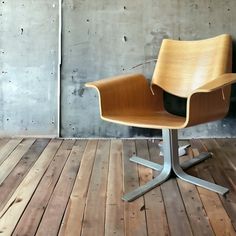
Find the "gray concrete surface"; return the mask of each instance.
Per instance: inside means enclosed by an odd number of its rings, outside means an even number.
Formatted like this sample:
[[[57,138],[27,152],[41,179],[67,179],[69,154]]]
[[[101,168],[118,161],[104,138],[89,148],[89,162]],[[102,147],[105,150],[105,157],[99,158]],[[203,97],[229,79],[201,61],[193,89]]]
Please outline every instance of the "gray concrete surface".
[[[0,3],[0,96],[0,136],[39,135],[48,135],[53,136],[57,135],[57,126],[58,122],[57,113],[57,78],[58,56],[58,0],[51,1],[41,0],[34,1],[24,0],[2,0]]]
[[[142,72],[150,79],[152,75],[155,63],[151,63],[132,69],[132,67],[147,60],[156,59],[162,38],[171,38],[184,40],[201,39],[224,33],[230,33],[236,40],[236,0],[230,0],[138,0],[134,1],[128,0],[117,1],[111,0],[63,0],[63,37],[61,81],[61,136],[66,137],[146,137],[160,136],[160,130],[150,130],[116,125],[103,121],[99,118],[98,99],[96,92],[91,89],[85,89],[84,83],[119,74]],[[57,100],[58,28],[58,4],[60,0],[47,1],[43,0],[32,1],[22,0],[1,0],[0,5],[0,129],[0,136],[25,135],[57,135],[58,116],[57,118]],[[234,87],[230,116],[224,120],[183,130],[181,134],[184,137],[207,137],[211,136],[220,137],[231,137],[236,136],[235,128],[236,124],[235,110],[236,93]]]
[[[147,64],[132,70],[128,69],[147,60],[156,58],[162,39],[167,38],[186,40],[202,39],[224,33],[230,33],[236,39],[236,1],[232,0],[223,1],[219,0],[157,0],[115,1],[101,0],[97,1],[91,0],[64,0],[63,11],[63,53],[62,76],[62,109],[61,134],[65,137],[117,137],[160,136],[160,130],[148,130],[117,125],[100,120],[98,106],[98,98],[95,90],[84,88],[86,82],[124,73],[142,72],[151,79],[155,63]],[[186,129],[181,132],[181,137],[231,137],[236,135],[235,88],[232,97],[231,115],[223,121],[215,122]]]

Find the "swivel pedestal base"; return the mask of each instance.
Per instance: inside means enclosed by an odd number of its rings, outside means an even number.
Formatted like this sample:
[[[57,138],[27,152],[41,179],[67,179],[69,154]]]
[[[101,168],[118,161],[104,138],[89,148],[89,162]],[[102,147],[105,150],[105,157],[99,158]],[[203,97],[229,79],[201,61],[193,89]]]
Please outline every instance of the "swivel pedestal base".
[[[133,191],[126,194],[122,197],[122,199],[129,202],[134,200],[143,195],[147,192],[166,181],[170,176],[172,172],[179,178],[188,182],[196,185],[210,190],[223,195],[227,193],[229,189],[201,179],[195,177],[187,174],[183,170],[193,166],[205,160],[211,156],[211,154],[206,152],[202,153],[197,157],[185,162],[180,165],[179,161],[178,150],[178,145],[177,130],[163,129],[163,140],[164,162],[164,166],[158,164],[138,157],[134,157],[130,158],[131,161],[159,171],[161,171],[159,175],[144,185],[139,187]]]

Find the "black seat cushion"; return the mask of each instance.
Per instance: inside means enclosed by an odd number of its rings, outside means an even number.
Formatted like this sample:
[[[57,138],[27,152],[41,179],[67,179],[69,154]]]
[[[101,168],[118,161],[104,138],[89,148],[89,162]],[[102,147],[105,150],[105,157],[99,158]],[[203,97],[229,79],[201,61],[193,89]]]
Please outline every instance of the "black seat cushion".
[[[186,98],[182,98],[171,94],[166,92],[164,92],[164,106],[167,111],[172,114],[184,117],[186,117],[186,108],[187,100]]]

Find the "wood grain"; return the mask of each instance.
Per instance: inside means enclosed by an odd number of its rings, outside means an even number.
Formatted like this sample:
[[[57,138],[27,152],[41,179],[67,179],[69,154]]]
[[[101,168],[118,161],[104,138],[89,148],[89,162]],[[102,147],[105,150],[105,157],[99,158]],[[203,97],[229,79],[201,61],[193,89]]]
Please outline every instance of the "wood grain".
[[[188,170],[190,174],[212,182],[223,184],[231,190],[224,198],[212,192],[177,179],[172,179],[132,202],[123,202],[121,198],[123,191],[129,192],[158,174],[129,161],[129,157],[136,153],[145,158],[162,164],[163,158],[159,154],[158,140],[105,140],[101,141],[95,140],[50,140],[36,140],[24,155],[19,151],[25,145],[31,143],[32,139],[25,139],[11,153],[4,162],[8,162],[14,153],[15,158],[20,160],[1,185],[0,190],[1,205],[0,214],[0,235],[26,236],[37,235],[46,235],[73,236],[82,235],[141,235],[182,235],[214,235],[218,236],[226,235],[235,236],[235,214],[236,210],[235,177],[236,152],[235,139],[221,139],[191,140],[192,148],[189,149],[189,154],[196,156],[200,152],[208,150],[213,152],[214,156]],[[0,174],[3,170],[3,166],[0,166]],[[23,174],[18,176],[17,173]],[[17,152],[21,157],[17,156]]]
[[[123,170],[122,147],[122,140],[111,140],[110,158],[109,167],[108,180],[107,191],[106,210],[105,233],[106,236],[113,236],[111,235],[124,236],[124,203],[121,199],[124,193],[123,186]]]
[[[39,182],[56,151],[58,147],[57,145],[52,148],[49,144],[49,148],[46,147],[35,164],[31,169],[27,175],[15,191],[14,193],[4,207],[0,212],[0,232],[6,235],[11,235],[24,210],[31,198],[31,197],[35,190]],[[60,140],[58,143],[60,144]]]
[[[88,141],[83,154],[79,171],[75,181],[75,183],[70,197],[60,230],[59,235],[61,236],[65,236],[69,235],[74,236],[80,235],[81,232],[84,213],[89,185],[94,163],[97,145],[97,141],[95,140]]]
[[[0,165],[2,164],[9,155],[18,145],[22,140],[21,138],[16,138],[18,139],[12,139],[8,142],[1,148],[0,157]]]
[[[35,141],[35,139],[26,139],[22,141],[8,157],[1,165],[0,180],[0,185],[4,180],[7,177],[17,164],[25,153],[27,152],[30,147]]]
[[[93,235],[104,235],[105,231],[105,217],[106,213],[105,209],[106,203],[107,181],[108,174],[109,160],[110,145],[110,141],[100,140],[98,143],[94,165],[97,168],[93,168],[93,170],[88,191],[88,193],[86,205],[83,222],[81,236]]]
[[[210,165],[209,170],[211,174],[212,177],[216,183],[226,187],[229,188],[229,193],[226,194],[226,196],[219,196],[224,207],[228,215],[229,215],[234,228],[236,231],[236,175],[235,171],[236,169],[234,165],[233,166],[233,162],[235,162],[235,154],[232,153],[227,155],[227,150],[234,150],[235,152],[235,148],[233,144],[231,147],[230,142],[227,142],[225,146],[222,142],[212,139],[210,140],[203,140],[202,142],[206,147],[206,148],[214,153],[214,161],[212,161],[212,165]]]
[[[157,231],[159,236],[166,236],[170,234],[169,232],[163,199],[160,185],[144,195],[146,217],[146,221],[148,233],[149,236],[156,236]],[[137,140],[136,142],[137,156],[141,157],[145,159],[150,160],[150,155],[154,153],[149,153],[149,150],[148,145],[146,140]],[[143,167],[145,166],[138,165],[139,173],[140,185],[142,185],[146,183],[151,180],[152,180],[153,176],[153,171],[149,168]],[[153,156],[152,155],[152,160],[157,158]]]
[[[236,235],[236,233],[229,217],[222,205],[222,203],[219,197],[216,193],[213,192],[199,187],[198,190],[202,200],[204,206],[206,210],[213,229],[216,236],[229,235]],[[207,171],[201,171],[203,172],[199,173],[199,177],[209,181],[213,181],[213,180],[210,175]]]
[[[162,184],[161,188],[165,205],[166,212],[169,226],[169,228],[171,235],[179,236],[186,235],[190,236],[193,235],[193,234],[190,223],[188,219],[188,216],[184,206],[180,192],[175,179],[171,179],[166,182]]]
[[[6,145],[9,140],[9,138],[0,138],[0,150]]]
[[[63,141],[63,143],[61,139],[60,143],[62,142],[61,146],[60,146],[52,160],[49,167],[47,168],[43,177],[38,185],[37,189],[32,197],[30,202],[24,212],[13,234],[14,235],[35,235],[36,232],[46,208],[47,208],[48,202],[54,189],[59,178],[68,156],[70,151],[72,148],[71,141]],[[55,144],[51,143],[51,148],[59,142],[55,140]]]
[[[182,197],[184,204],[190,223],[192,230],[194,235],[199,236],[213,236],[215,235],[207,216],[207,215],[201,201],[197,188],[192,184],[186,182],[179,179],[177,179],[178,184]]]
[[[200,196],[205,209],[207,213],[208,217],[213,229],[216,236],[225,235],[236,235],[236,233],[234,229],[230,219],[225,210],[220,199],[219,195],[213,192],[203,188],[199,187],[197,187]],[[210,173],[208,167],[207,169],[208,163],[207,162],[200,164],[206,167],[204,168],[198,169],[200,168],[195,167],[195,171],[198,176],[199,177],[205,180],[212,182],[214,182],[214,181]],[[200,154],[198,153],[200,152],[208,150],[202,144],[199,140],[191,140],[191,144],[199,150],[194,154],[196,155]]]
[[[204,40],[188,41],[183,41],[167,39],[163,40],[159,53],[158,59],[154,73],[152,83],[162,88],[166,91],[180,97],[187,97],[195,90],[207,83],[215,79],[220,75],[225,73],[230,72],[232,61],[232,40],[230,35],[225,34],[216,37]]]
[[[125,235],[130,236],[136,235],[137,236],[143,236],[148,235],[146,222],[145,211],[145,205],[143,197],[141,197],[132,202],[125,202],[125,210],[124,214],[125,220]],[[123,157],[124,165],[123,163],[124,169],[124,192],[126,193],[133,190],[139,186],[139,177],[137,167],[135,164],[130,162],[129,159],[133,155],[135,155],[136,151],[135,142],[130,140],[124,140],[123,143]]]
[[[89,83],[85,85],[96,89],[99,95],[100,112],[101,118],[107,121],[124,125],[138,127],[160,129],[164,128],[173,129],[179,129],[199,124],[221,119],[225,117],[228,112],[230,101],[231,84],[236,83],[236,74],[232,74],[232,40],[230,35],[225,34],[210,39],[194,41],[182,41],[166,39],[162,43],[150,88],[146,79],[142,74],[131,74],[118,76]],[[167,112],[164,107],[163,95],[163,91],[167,91],[171,94],[187,99],[186,112],[186,117],[176,116]]]
[[[73,146],[76,140],[67,140],[68,144],[68,148],[64,150],[64,158],[67,160],[64,167],[49,201],[37,231],[36,235],[41,236],[48,235],[53,236],[57,236],[61,223],[63,216],[65,210],[73,187],[74,181],[78,172],[80,162],[80,158],[77,158],[77,152],[73,152]]]
[[[47,145],[49,141],[48,139],[37,139],[34,143],[24,155],[12,171],[0,186],[0,211],[8,201],[13,193],[14,193],[19,184],[20,184],[29,171],[30,169],[43,151],[44,149]]]

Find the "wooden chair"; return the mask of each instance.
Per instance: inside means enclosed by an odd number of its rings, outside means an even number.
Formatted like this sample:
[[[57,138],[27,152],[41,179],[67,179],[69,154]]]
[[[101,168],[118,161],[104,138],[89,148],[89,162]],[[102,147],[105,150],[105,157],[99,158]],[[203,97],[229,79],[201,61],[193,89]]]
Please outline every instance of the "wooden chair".
[[[187,174],[182,170],[192,166],[204,160],[210,156],[209,153],[203,153],[187,162],[179,165],[178,150],[177,130],[187,127],[221,119],[226,116],[228,111],[230,102],[231,84],[236,82],[236,75],[231,73],[232,61],[232,40],[230,36],[225,34],[210,39],[195,41],[180,41],[164,39],[161,46],[158,58],[150,87],[144,76],[140,74],[123,75],[86,84],[86,86],[96,88],[99,94],[101,118],[107,121],[130,126],[157,129],[163,129],[164,166],[136,157],[132,157],[131,161],[138,163],[156,170],[161,170],[160,174],[155,178],[146,184],[123,196],[123,200],[132,201],[167,180],[172,172],[178,177],[186,181],[213,191],[223,195],[228,192],[228,189]],[[185,117],[175,115],[170,113],[165,110],[163,98],[163,91],[187,99]]]

